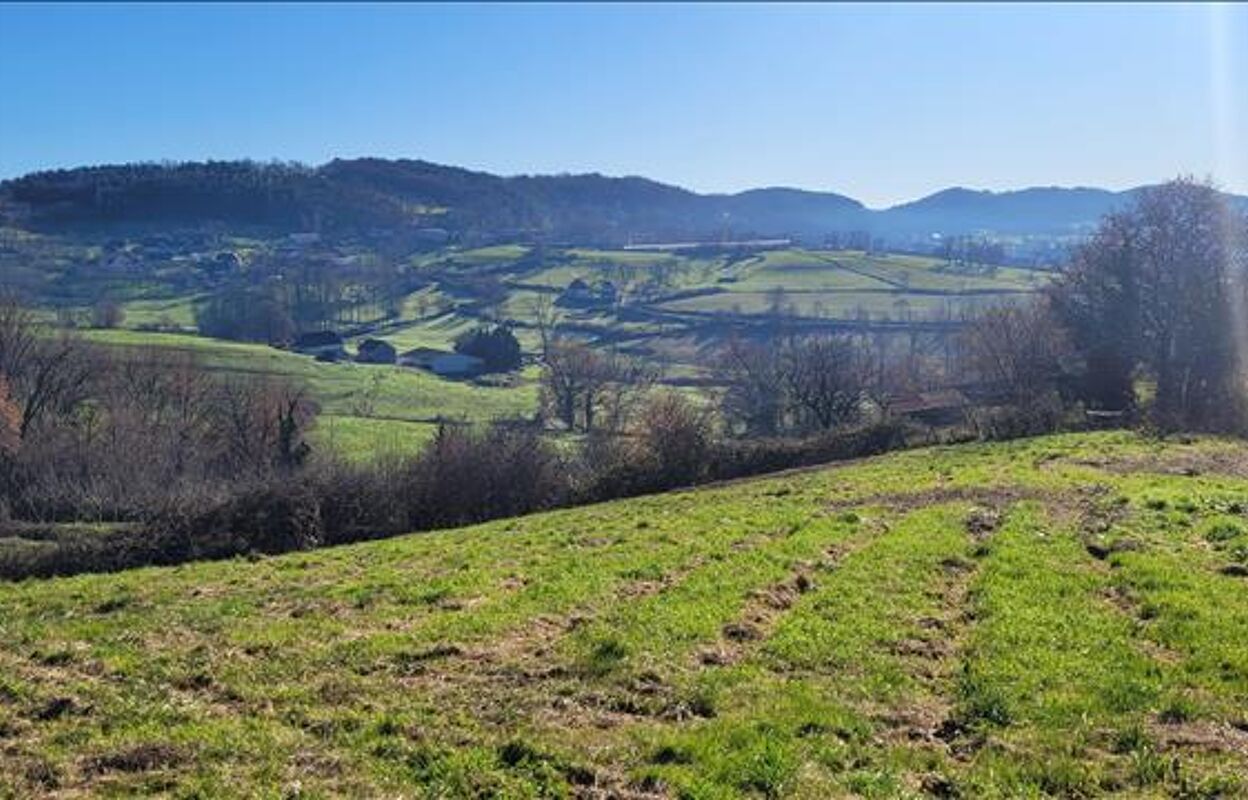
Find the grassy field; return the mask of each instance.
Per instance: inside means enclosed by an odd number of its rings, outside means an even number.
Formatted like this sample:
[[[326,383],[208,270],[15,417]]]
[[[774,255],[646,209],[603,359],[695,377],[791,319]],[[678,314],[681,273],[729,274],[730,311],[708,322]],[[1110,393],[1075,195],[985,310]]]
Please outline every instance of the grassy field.
[[[1210,440],[1165,444],[1114,432],[906,452],[837,467],[309,553],[0,586],[0,795],[345,796],[1003,797],[1042,796],[1248,796],[1248,519],[1248,459],[1241,444]]]
[[[725,279],[715,282],[718,293],[681,299],[662,304],[665,311],[754,314],[767,313],[773,303],[771,292],[783,288],[785,305],[801,316],[852,319],[864,312],[872,319],[896,319],[939,312],[955,313],[960,310],[1017,301],[1038,287],[1043,279],[1037,272],[1000,267],[992,274],[965,274],[948,271],[938,259],[902,255],[870,256],[861,253],[784,250],[770,252],[724,267]]]
[[[774,308],[774,289],[784,289],[784,310],[831,322],[862,319],[904,321],[1023,299],[1044,280],[1043,274],[1002,267],[989,274],[962,274],[951,271],[937,259],[902,255],[869,255],[861,252],[785,249],[738,257],[554,248],[537,258],[531,247],[501,245],[470,250],[448,248],[414,258],[411,265],[429,280],[400,303],[399,315],[367,334],[387,340],[402,352],[419,346],[451,350],[456,338],[495,317],[515,321],[517,338],[530,357],[540,349],[536,324],[539,300],[549,301],[578,277],[595,284],[610,279],[622,289],[628,308],[555,309],[556,318],[577,337],[599,346],[623,346],[647,358],[671,377],[706,377],[706,362],[715,343],[706,333],[727,321],[745,322]],[[197,295],[169,296],[167,287],[130,282],[123,296],[127,330],[91,332],[93,339],[117,346],[149,346],[194,353],[215,370],[288,376],[306,383],[329,419],[315,437],[362,459],[399,441],[410,451],[428,436],[434,417],[446,416],[480,420],[535,411],[537,390],[532,369],[503,389],[445,381],[417,371],[349,364],[327,365],[272,348],[176,334],[158,334],[133,329],[166,323],[192,330]],[[456,280],[476,271],[498,279],[503,290],[497,306],[483,310]],[[657,335],[697,345],[673,347],[653,338]]]
[[[117,348],[156,348],[165,353],[176,352],[192,355],[207,369],[224,374],[272,376],[290,379],[306,387],[321,408],[322,416],[312,435],[313,443],[337,450],[352,459],[367,459],[381,452],[411,452],[430,437],[438,417],[483,421],[505,416],[531,415],[536,407],[536,381],[530,373],[519,377],[513,386],[499,387],[447,380],[416,369],[395,366],[316,362],[313,358],[262,345],[225,341],[190,335],[115,330],[87,332],[91,340]]]

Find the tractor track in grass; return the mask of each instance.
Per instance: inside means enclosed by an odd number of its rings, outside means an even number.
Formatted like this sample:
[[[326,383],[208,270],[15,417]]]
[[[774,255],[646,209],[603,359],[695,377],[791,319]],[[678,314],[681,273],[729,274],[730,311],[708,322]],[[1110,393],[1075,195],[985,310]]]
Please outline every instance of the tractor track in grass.
[[[646,722],[680,723],[710,714],[657,671],[644,669],[616,680],[588,680],[561,650],[561,642],[585,626],[599,622],[615,608],[655,598],[675,589],[707,566],[750,554],[800,532],[823,512],[817,512],[800,523],[748,533],[709,552],[702,553],[658,578],[624,581],[610,592],[611,600],[597,600],[563,616],[541,615],[488,642],[463,648],[452,646],[433,654],[427,667],[406,681],[410,689],[431,695],[439,707],[462,707],[480,723],[503,732],[521,719],[525,728],[575,730],[606,730]],[[634,782],[622,771],[592,758],[579,764],[577,780],[569,787],[574,798],[651,798],[668,796],[661,788]]]
[[[886,727],[882,742],[891,740],[945,752],[955,761],[967,761],[984,742],[976,736],[970,735],[959,715],[956,699],[956,682],[965,662],[967,639],[976,617],[972,602],[971,587],[988,552],[986,544],[1000,528],[1011,504],[998,493],[979,494],[979,499],[993,502],[970,507],[963,523],[968,542],[968,556],[947,556],[940,563],[943,573],[938,592],[942,600],[933,613],[917,620],[923,634],[894,642],[890,651],[909,662],[914,676],[927,691],[925,701],[901,708],[893,708],[875,718]],[[949,786],[947,778],[939,775],[922,776],[916,789],[927,794],[939,795]]]
[[[613,727],[635,718],[655,716],[654,702],[635,703],[633,694],[657,702],[670,688],[643,675],[622,691],[574,696],[565,689],[576,685],[582,677],[573,666],[560,661],[559,643],[580,629],[599,620],[613,608],[634,604],[669,592],[703,568],[725,558],[750,553],[795,532],[809,523],[809,519],[801,523],[761,532],[748,532],[711,552],[701,553],[657,578],[641,578],[623,581],[609,592],[609,599],[598,598],[563,615],[537,615],[493,639],[467,646],[449,644],[430,648],[418,669],[404,680],[407,687],[425,692],[435,692],[451,699],[469,689],[480,690],[463,698],[480,706],[483,699],[504,689],[526,698],[528,713],[539,714],[534,704],[547,706],[541,712],[558,718],[564,726]],[[682,716],[679,707],[666,710],[668,716]]]
[[[706,667],[721,667],[734,665],[745,659],[765,641],[786,613],[791,610],[800,597],[813,589],[822,576],[833,571],[844,557],[864,546],[874,537],[882,534],[878,529],[865,536],[854,537],[849,541],[829,545],[817,561],[807,560],[801,562],[782,580],[751,592],[741,612],[735,620],[724,625],[719,640],[712,645],[700,649],[694,655],[697,664]]]

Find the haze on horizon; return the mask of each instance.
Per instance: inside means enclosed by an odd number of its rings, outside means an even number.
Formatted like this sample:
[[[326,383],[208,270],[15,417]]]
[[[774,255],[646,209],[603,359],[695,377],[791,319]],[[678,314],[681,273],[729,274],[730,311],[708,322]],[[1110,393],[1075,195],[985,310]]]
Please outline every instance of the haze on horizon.
[[[0,5],[0,178],[48,168],[131,161],[254,158],[321,163],[335,157],[371,156],[416,158],[505,174],[581,172],[642,176],[708,193],[779,185],[838,192],[879,208],[956,185],[997,190],[1043,185],[1125,188],[1184,174],[1210,177],[1228,191],[1248,192],[1248,8],[1216,5],[1031,6],[491,5],[278,5],[266,6]]]

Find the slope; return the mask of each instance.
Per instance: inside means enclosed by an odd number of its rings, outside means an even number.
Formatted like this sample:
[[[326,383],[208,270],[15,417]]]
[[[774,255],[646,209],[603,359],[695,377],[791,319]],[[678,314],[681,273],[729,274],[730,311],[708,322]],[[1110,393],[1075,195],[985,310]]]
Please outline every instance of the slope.
[[[1113,432],[906,452],[847,465],[311,553],[0,586],[0,796],[162,793],[181,796],[795,796],[1243,795],[1247,790],[1248,594],[1244,592],[1246,459],[1239,444],[1212,440],[1168,444]]]

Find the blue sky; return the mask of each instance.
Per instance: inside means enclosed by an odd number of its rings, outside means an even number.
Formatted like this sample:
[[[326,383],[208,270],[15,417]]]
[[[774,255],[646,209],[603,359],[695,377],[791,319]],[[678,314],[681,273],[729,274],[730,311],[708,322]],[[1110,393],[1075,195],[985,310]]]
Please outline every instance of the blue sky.
[[[336,156],[414,157],[508,174],[593,171],[647,176],[706,192],[781,185],[842,192],[879,207],[954,185],[998,189],[1037,185],[1092,185],[1121,188],[1184,174],[1213,177],[1228,189],[1248,193],[1248,9],[1223,6],[747,5],[134,5],[101,6],[0,5],[0,177],[43,168],[123,161],[244,157],[322,162]]]

